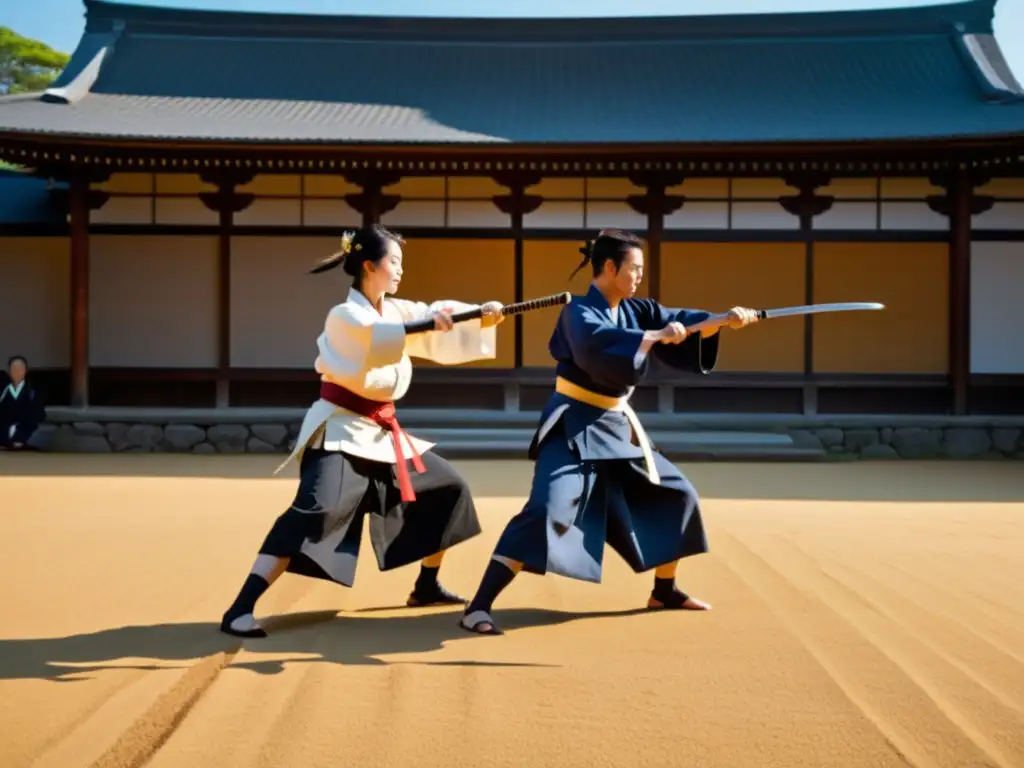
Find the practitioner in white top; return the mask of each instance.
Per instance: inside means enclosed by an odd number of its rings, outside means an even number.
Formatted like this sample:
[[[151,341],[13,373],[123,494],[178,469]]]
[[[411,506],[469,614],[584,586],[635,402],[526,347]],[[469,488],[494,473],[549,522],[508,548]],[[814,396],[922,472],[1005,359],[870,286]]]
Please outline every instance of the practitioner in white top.
[[[403,276],[401,238],[378,225],[344,235],[341,249],[312,270],[315,274],[340,266],[354,279],[345,301],[329,310],[314,367],[321,377],[320,398],[308,409],[293,452],[282,466],[300,456],[300,484],[292,505],[277,519],[235,601],[223,615],[221,631],[248,639],[267,635],[254,617],[255,603],[284,571],[352,586],[365,518],[369,515],[371,541],[379,567],[384,571],[422,560],[421,570],[406,604],[411,606],[466,602],[439,585],[438,572],[444,552],[482,531],[467,483],[448,462],[430,451],[433,444],[405,434],[396,420],[394,403],[407,393],[412,374],[411,356],[449,365],[496,357],[496,326],[502,319],[500,302],[483,304],[483,318],[452,325],[451,314],[478,306],[443,300],[430,305],[392,298]],[[403,324],[432,317],[435,330],[407,336]]]

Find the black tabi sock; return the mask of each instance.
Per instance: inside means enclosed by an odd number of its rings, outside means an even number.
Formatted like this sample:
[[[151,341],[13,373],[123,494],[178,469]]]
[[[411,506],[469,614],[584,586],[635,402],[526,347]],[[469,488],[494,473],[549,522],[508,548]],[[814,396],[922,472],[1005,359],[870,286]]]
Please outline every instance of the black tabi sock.
[[[249,574],[234,602],[224,616],[230,621],[242,615],[254,613],[256,602],[269,587],[269,583],[261,576],[254,574]]]
[[[492,559],[489,563],[476,594],[466,611],[467,615],[475,611],[482,610],[489,613],[496,598],[515,578],[516,573],[502,562]]]
[[[655,583],[653,593],[654,598],[662,601],[672,596],[676,589],[674,577],[670,578],[661,578],[655,577]]]
[[[438,584],[438,579],[439,567],[429,567],[422,565],[414,587],[415,591],[419,591],[431,588]]]

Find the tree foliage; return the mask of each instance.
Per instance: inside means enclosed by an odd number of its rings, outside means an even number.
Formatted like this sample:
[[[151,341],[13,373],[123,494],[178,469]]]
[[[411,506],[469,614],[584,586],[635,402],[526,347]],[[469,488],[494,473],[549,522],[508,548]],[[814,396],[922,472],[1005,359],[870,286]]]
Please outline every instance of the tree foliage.
[[[0,94],[43,91],[52,83],[68,63],[70,56],[55,50],[39,41],[22,36],[7,27],[0,26]]]

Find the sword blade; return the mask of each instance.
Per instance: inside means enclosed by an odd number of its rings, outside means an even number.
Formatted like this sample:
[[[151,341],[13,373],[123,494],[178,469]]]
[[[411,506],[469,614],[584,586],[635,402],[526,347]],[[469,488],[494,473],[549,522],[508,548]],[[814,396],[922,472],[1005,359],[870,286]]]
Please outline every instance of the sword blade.
[[[845,311],[868,311],[885,309],[885,305],[877,302],[842,302],[838,303],[826,303],[778,308],[759,311],[762,320],[781,317]]]

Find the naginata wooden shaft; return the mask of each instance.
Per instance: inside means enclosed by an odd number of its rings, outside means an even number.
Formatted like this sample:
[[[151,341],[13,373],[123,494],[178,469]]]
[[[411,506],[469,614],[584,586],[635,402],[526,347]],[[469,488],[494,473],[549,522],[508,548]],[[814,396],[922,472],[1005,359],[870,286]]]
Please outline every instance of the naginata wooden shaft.
[[[571,299],[571,294],[567,292],[555,294],[526,301],[504,305],[502,309],[502,316],[511,316],[539,309],[567,304]],[[434,330],[434,321],[432,317],[427,319],[410,322],[405,324],[405,330],[407,334],[424,332]],[[482,317],[482,309],[478,307],[471,310],[453,314],[452,319],[453,323],[463,322]]]

